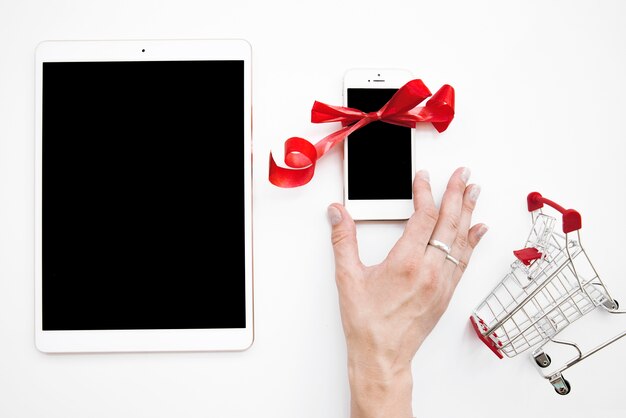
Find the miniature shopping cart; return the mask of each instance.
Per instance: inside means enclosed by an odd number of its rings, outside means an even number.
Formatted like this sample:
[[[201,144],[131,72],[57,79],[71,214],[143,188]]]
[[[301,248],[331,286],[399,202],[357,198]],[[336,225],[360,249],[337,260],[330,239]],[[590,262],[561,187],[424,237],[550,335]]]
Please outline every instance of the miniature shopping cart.
[[[514,251],[515,261],[510,265],[510,270],[473,312],[470,319],[477,336],[500,358],[513,357],[533,347],[532,356],[538,366],[546,369],[552,361],[543,349],[548,342],[563,344],[576,350],[577,355],[555,371],[541,375],[552,384],[557,393],[564,395],[570,392],[571,386],[562,375],[563,371],[626,335],[626,330],[584,354],[575,343],[559,340],[554,337],[569,325],[598,307],[610,313],[623,313],[616,300],[611,297],[583,248],[580,240],[581,218],[577,211],[564,208],[536,192],[531,192],[527,198],[528,209],[531,213],[533,225],[524,248]],[[556,219],[543,213],[544,203],[562,213],[562,234],[555,229]]]

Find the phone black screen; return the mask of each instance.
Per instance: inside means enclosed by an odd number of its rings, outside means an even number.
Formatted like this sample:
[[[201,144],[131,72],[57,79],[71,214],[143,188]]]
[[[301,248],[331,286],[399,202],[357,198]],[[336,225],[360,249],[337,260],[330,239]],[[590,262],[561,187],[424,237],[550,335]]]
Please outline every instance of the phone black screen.
[[[43,64],[42,176],[42,317],[44,330],[194,329],[206,328],[242,328],[246,326],[244,256],[245,252],[244,177],[244,63],[240,61],[157,61],[151,62],[56,62]]]
[[[412,168],[411,129],[383,122],[377,121],[369,124],[350,134],[347,148],[348,168],[348,199],[355,200],[412,199]],[[374,89],[362,88],[347,88],[347,106],[366,112],[377,111],[390,99],[397,90],[381,88]]]

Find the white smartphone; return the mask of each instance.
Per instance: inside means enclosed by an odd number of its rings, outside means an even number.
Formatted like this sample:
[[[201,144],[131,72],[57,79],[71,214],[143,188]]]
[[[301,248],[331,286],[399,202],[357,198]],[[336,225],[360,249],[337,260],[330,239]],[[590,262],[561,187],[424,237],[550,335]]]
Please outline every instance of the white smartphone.
[[[414,129],[377,121],[361,128],[349,135],[344,141],[344,205],[355,220],[404,220],[409,218],[414,211],[413,202],[412,184],[415,171],[414,164]],[[358,68],[349,70],[344,75],[343,98],[344,106],[358,109],[365,112],[377,111],[389,100],[398,89],[413,78],[410,71],[403,69],[378,69]]]

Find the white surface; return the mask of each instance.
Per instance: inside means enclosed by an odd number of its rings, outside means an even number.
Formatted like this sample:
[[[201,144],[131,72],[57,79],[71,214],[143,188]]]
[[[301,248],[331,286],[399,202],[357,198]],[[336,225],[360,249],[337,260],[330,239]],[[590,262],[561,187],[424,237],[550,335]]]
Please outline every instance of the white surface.
[[[335,125],[313,126],[309,120],[313,100],[340,104],[343,71],[354,66],[396,66],[409,68],[433,90],[447,82],[456,88],[457,115],[447,132],[439,134],[425,126],[418,141],[418,166],[430,170],[435,194],[440,197],[449,174],[458,166],[467,165],[483,189],[474,218],[490,225],[446,313],[415,358],[415,412],[418,417],[548,416],[587,417],[609,412],[623,417],[626,341],[620,341],[570,369],[565,375],[572,384],[572,394],[558,397],[526,357],[499,360],[471,334],[467,316],[507,269],[514,249],[523,244],[530,225],[524,202],[527,193],[534,190],[583,214],[583,243],[601,276],[626,307],[626,285],[622,264],[626,231],[624,182],[626,69],[626,3],[619,1],[441,1],[365,2],[221,1],[1,1],[0,17],[0,417],[200,417],[345,418],[348,413],[345,349],[338,311],[326,209],[329,203],[342,198],[340,153],[332,152],[321,160],[311,184],[295,189],[278,189],[267,181],[268,152],[281,153],[284,139],[299,135],[314,141],[336,129]],[[240,353],[125,354],[115,355],[43,355],[34,347],[33,195],[34,165],[34,47],[43,39],[205,38],[242,36],[253,46],[256,340],[250,350]],[[364,224],[359,227],[362,256],[366,262],[378,262],[401,231],[401,224]],[[625,328],[626,318],[601,316],[596,311],[574,324],[581,344],[594,345],[591,330],[597,330],[601,340]],[[216,201],[216,216],[228,220]]]

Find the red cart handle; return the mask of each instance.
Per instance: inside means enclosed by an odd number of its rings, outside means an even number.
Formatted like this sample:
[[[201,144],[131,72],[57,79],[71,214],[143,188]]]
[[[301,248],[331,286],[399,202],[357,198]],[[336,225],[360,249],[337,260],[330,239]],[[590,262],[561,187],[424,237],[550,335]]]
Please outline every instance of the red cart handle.
[[[581,216],[576,210],[564,208],[558,204],[550,200],[545,198],[538,192],[530,192],[527,197],[527,203],[529,212],[537,210],[543,207],[544,203],[548,205],[560,212],[564,216],[562,217],[563,223],[563,232],[567,233],[581,229]]]

